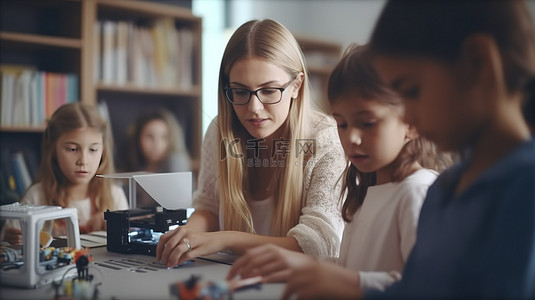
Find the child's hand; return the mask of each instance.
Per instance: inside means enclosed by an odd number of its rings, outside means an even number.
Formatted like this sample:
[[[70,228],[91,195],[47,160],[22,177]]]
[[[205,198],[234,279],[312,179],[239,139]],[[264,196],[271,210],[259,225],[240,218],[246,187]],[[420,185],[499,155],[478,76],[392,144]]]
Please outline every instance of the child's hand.
[[[312,256],[282,248],[271,244],[268,244],[247,250],[244,255],[235,261],[227,276],[227,280],[233,279],[236,275],[240,275],[242,279],[257,276],[262,276],[264,282],[283,282],[287,280],[291,272],[295,268],[317,263],[317,260]]]
[[[302,267],[294,269],[289,276],[285,290],[281,299],[362,299],[362,292],[360,288],[360,277],[358,273],[329,262],[319,262],[321,263],[312,264]]]
[[[23,243],[22,238],[22,234],[20,229],[14,228],[6,228],[4,235],[4,240],[13,245],[19,245]]]

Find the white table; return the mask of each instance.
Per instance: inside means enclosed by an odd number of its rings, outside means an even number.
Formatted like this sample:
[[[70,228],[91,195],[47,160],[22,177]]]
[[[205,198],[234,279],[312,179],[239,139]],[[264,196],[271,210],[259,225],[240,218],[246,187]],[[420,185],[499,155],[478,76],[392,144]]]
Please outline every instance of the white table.
[[[99,288],[99,299],[178,299],[170,293],[170,286],[174,283],[188,279],[192,275],[200,275],[202,280],[219,281],[224,280],[231,265],[196,258],[192,263],[173,269],[168,269],[155,262],[155,258],[151,256],[124,254],[108,252],[105,247],[91,248],[89,252],[94,259],[88,272],[96,277],[93,282],[102,282]],[[53,299],[55,294],[52,284],[35,289],[27,289],[5,286],[0,284],[0,298],[5,300],[10,299]],[[233,294],[233,299],[279,299],[282,293],[285,284],[264,284],[258,289],[247,289]]]

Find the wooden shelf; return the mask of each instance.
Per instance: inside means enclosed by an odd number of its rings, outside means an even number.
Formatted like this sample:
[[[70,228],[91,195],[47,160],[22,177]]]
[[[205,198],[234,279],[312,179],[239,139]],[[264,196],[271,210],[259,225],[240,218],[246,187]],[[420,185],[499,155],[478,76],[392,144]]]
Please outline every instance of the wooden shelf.
[[[183,127],[188,151],[192,161],[192,172],[197,173],[199,169],[202,137],[202,18],[193,15],[189,9],[146,0],[34,0],[30,1],[0,0],[0,55],[0,63],[5,65],[24,66],[42,72],[51,73],[76,74],[79,81],[78,97],[80,101],[92,105],[106,103],[109,110],[110,119],[115,144],[119,150],[127,135],[126,131],[138,113],[162,107],[172,112]],[[102,83],[103,78],[96,76],[102,58],[98,49],[102,32],[96,31],[98,23],[106,21],[130,23],[137,27],[148,29],[163,18],[171,18],[176,29],[191,32],[191,51],[191,67],[186,68],[191,72],[191,80],[168,85],[169,87],[108,84]],[[40,150],[38,146],[45,126],[0,126],[0,134],[3,152],[9,152],[20,148],[39,157]],[[113,79],[105,82],[119,82]],[[182,85],[187,88],[177,88]]]
[[[196,86],[189,89],[164,88],[160,87],[142,87],[129,84],[120,86],[98,83],[96,87],[98,91],[114,92],[129,93],[136,93],[152,95],[170,95],[174,96],[195,97],[199,96],[201,92],[201,86]]]
[[[310,37],[302,36],[297,36],[296,38],[301,46],[304,52],[311,50],[320,51],[324,53],[330,53],[328,54],[334,53],[335,55],[339,55],[341,50],[341,46],[337,43],[332,42],[319,39]]]
[[[45,126],[34,127],[30,126],[1,126],[0,129],[1,132],[23,133],[40,133],[44,132],[45,128]]]
[[[108,10],[115,10],[121,13],[123,12],[127,12],[131,15],[132,13],[149,17],[173,17],[182,19],[184,21],[195,21],[199,19],[198,17],[194,16],[189,12],[181,8],[157,3],[151,3],[147,1],[107,0],[97,0],[97,5]]]
[[[317,66],[312,64],[307,66],[310,73],[319,74],[327,76],[329,76],[332,71],[334,66]]]
[[[328,79],[330,75],[341,55],[342,50],[342,46],[336,43],[315,38],[303,36],[297,36],[296,38],[300,45],[304,54],[311,81],[311,87],[312,101],[315,101],[316,106],[326,113],[329,113],[329,107],[327,103],[327,91]]]
[[[49,46],[53,47],[66,48],[81,49],[82,45],[82,41],[80,39],[57,37],[47,36],[31,34],[22,33],[4,32],[0,32],[0,40],[2,40],[2,43],[7,42],[12,42],[30,44]]]

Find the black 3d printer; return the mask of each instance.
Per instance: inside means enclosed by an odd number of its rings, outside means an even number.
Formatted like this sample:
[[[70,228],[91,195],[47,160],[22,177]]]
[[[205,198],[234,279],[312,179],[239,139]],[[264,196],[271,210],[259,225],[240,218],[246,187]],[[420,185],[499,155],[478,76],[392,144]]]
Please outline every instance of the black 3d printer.
[[[187,220],[187,213],[186,209],[170,210],[163,209],[159,207],[155,207],[150,209],[134,209],[114,211],[106,211],[104,215],[107,222],[107,250],[114,252],[134,254],[143,254],[155,256],[157,246],[160,236],[164,233],[177,227],[185,224]],[[162,209],[161,211],[156,210]]]
[[[161,206],[146,208],[135,208],[135,194],[129,193],[129,200],[131,209],[104,212],[104,217],[107,223],[107,251],[131,254],[142,254],[155,256],[158,242],[161,235],[168,231],[183,225],[187,222],[187,208],[191,206],[192,188],[191,172],[178,172],[176,173],[132,175],[129,179],[129,185],[140,184]],[[124,177],[113,177],[117,174],[105,176],[109,178],[126,178]]]

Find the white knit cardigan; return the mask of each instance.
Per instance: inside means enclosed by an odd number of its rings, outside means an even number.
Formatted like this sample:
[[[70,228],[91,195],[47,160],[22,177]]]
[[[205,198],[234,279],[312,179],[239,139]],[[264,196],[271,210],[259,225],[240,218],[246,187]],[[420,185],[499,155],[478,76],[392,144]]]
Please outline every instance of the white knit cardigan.
[[[297,241],[304,253],[310,254],[319,257],[335,257],[339,255],[340,242],[344,226],[344,222],[341,216],[339,198],[340,200],[341,177],[346,165],[344,153],[338,137],[336,125],[332,119],[328,117],[313,125],[314,133],[308,138],[315,140],[315,154],[303,163],[304,180],[303,189],[303,199],[305,204],[302,209],[298,224],[289,230],[287,236],[294,237]],[[206,210],[222,218],[219,208],[220,199],[218,189],[218,173],[219,147],[217,117],[210,124],[203,141],[202,148],[201,166],[198,181],[198,189],[194,192],[193,205],[196,210]]]

